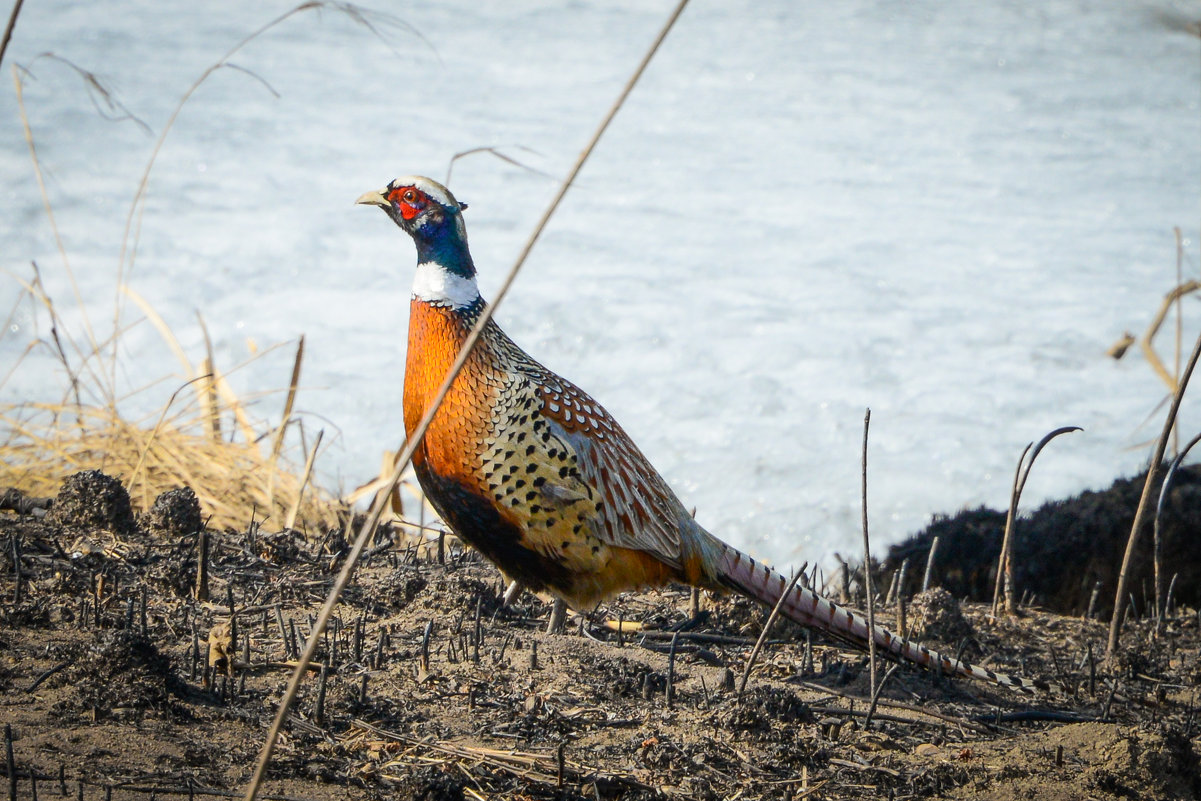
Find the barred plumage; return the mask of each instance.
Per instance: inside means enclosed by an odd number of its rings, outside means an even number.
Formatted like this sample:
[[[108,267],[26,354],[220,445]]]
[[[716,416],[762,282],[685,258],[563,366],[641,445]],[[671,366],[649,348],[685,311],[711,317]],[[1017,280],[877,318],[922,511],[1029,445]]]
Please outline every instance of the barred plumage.
[[[430,502],[455,533],[490,559],[509,577],[536,591],[546,590],[582,609],[624,590],[679,581],[703,587],[732,589],[773,605],[789,583],[783,575],[722,542],[698,525],[655,469],[607,411],[577,387],[536,362],[490,320],[412,458],[417,476]],[[479,295],[460,205],[446,188],[424,177],[394,179],[383,191],[365,193],[358,202],[381,207],[416,243],[419,264],[411,307],[404,396],[405,429],[411,436],[485,306]],[[864,646],[870,637],[887,653],[945,673],[974,677],[1025,691],[1040,685],[950,659],[900,637],[804,588],[796,587],[781,609],[790,619]]]

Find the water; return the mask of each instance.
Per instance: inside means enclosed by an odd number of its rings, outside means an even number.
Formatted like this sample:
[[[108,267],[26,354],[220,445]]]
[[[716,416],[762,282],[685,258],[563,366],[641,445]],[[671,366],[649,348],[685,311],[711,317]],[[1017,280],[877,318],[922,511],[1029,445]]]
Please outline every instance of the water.
[[[859,462],[864,408],[872,408],[869,503],[877,548],[919,529],[932,514],[1006,503],[1015,462],[1025,444],[1060,424],[1086,428],[1049,446],[1027,484],[1026,505],[1105,484],[1146,462],[1166,391],[1137,352],[1116,363],[1103,352],[1127,328],[1140,335],[1175,278],[1174,225],[1184,229],[1186,272],[1195,278],[1201,161],[1201,41],[1181,28],[1201,11],[1186,3],[793,3],[695,3],[688,8],[536,248],[498,318],[515,340],[608,406],[708,528],[781,565],[859,550]],[[300,413],[335,442],[323,458],[325,484],[352,488],[376,473],[382,449],[398,444],[411,243],[376,211],[352,205],[359,193],[414,171],[444,179],[453,154],[491,145],[532,170],[480,153],[456,162],[451,188],[472,206],[466,216],[484,295],[492,295],[567,170],[670,10],[668,3],[414,3],[371,19],[379,36],[335,10],[297,14],[249,44],[198,89],[177,119],[153,168],[129,285],[163,316],[194,363],[204,354],[199,311],[226,370],[269,345],[307,335]],[[248,33],[292,7],[289,3],[45,3],[26,4],[6,60],[30,68],[23,92],[51,201],[91,321],[101,338],[111,332],[119,251],[130,203],[157,136],[189,84]],[[41,205],[12,87],[0,91],[0,173],[5,201],[0,303],[11,309],[33,261],[77,337],[83,325]],[[124,333],[118,382],[125,391],[176,373],[129,404],[156,409],[185,376],[150,324]],[[48,358],[32,357],[3,388],[3,399],[59,399],[63,381]],[[79,77],[45,50],[95,73],[152,132],[99,115]],[[291,353],[285,347],[232,376],[243,392],[287,385]],[[4,373],[47,323],[23,303],[0,347]],[[278,420],[280,395],[255,407],[263,419]],[[1186,350],[1197,330],[1196,303],[1187,302]],[[1185,402],[1183,431],[1197,428],[1197,403]],[[141,316],[125,301],[124,325]]]

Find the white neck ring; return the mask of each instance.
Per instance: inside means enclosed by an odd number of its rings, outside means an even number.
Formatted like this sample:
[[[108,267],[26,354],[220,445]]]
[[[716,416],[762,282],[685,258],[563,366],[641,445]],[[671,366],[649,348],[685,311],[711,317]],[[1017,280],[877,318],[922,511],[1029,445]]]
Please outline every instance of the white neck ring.
[[[480,296],[475,277],[465,277],[450,272],[437,262],[423,262],[417,266],[412,289],[413,298],[438,306],[447,306],[458,309],[466,308],[478,300]]]

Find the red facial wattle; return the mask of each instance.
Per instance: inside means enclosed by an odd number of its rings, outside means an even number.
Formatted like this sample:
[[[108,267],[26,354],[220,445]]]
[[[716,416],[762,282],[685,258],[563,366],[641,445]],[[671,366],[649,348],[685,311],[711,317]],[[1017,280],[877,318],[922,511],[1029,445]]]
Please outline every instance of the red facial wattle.
[[[391,190],[388,195],[388,200],[397,205],[400,214],[406,220],[412,220],[421,213],[428,203],[428,198],[421,192],[413,187],[402,187]]]

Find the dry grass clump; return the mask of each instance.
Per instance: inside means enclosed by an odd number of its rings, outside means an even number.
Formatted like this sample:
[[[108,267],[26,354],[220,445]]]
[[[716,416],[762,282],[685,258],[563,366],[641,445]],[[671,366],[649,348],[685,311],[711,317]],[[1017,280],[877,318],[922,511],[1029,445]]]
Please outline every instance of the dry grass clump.
[[[255,421],[249,410],[250,403],[237,395],[214,363],[206,332],[207,356],[194,366],[163,319],[131,289],[125,289],[177,359],[187,380],[168,399],[148,398],[167,377],[127,394],[119,405],[114,374],[117,349],[95,337],[84,313],[86,335],[75,337],[43,286],[35,264],[33,280],[19,282],[35,316],[48,318],[50,335],[33,339],[0,384],[21,370],[45,369],[45,361],[29,363],[26,357],[50,355],[51,361],[66,374],[59,401],[24,401],[0,405],[0,488],[12,487],[32,496],[53,496],[67,476],[83,470],[98,470],[120,480],[128,490],[134,510],[148,511],[159,493],[185,486],[193,489],[211,529],[242,529],[251,521],[271,520],[271,527],[321,531],[340,525],[349,507],[308,484],[321,441],[320,431],[311,445],[304,441],[304,429],[292,415],[304,353],[304,338],[299,339],[288,388],[276,391],[285,396],[279,425]],[[294,424],[302,435],[303,471],[285,457],[285,434]],[[132,404],[151,409],[157,402],[159,410],[138,419],[126,411]],[[269,351],[252,356],[249,365]]]
[[[180,365],[187,380],[164,401],[155,394],[166,378],[128,394],[118,404],[114,378],[116,351],[90,334],[76,338],[45,290],[35,265],[33,281],[20,283],[36,314],[48,318],[50,335],[33,340],[0,384],[21,370],[45,369],[45,362],[29,363],[26,356],[50,353],[52,362],[66,373],[61,400],[12,402],[0,406],[0,488],[12,487],[34,496],[54,496],[66,476],[93,468],[120,480],[129,492],[134,510],[148,511],[159,493],[185,486],[194,490],[210,529],[243,529],[252,519],[276,529],[293,528],[318,532],[340,525],[349,507],[308,484],[321,441],[320,431],[310,446],[293,411],[304,353],[303,336],[297,346],[289,386],[276,392],[285,396],[279,425],[255,421],[249,410],[250,403],[237,395],[214,363],[211,347],[197,366],[193,364],[164,320],[130,288],[125,290],[160,334]],[[285,435],[294,426],[300,431],[303,471],[285,457]],[[155,408],[159,410],[140,418],[128,414],[129,407]]]
[[[244,529],[252,514],[257,521],[268,519],[281,528],[291,519],[291,527],[318,532],[337,525],[346,507],[314,487],[290,464],[263,452],[257,443],[217,439],[190,431],[204,423],[200,420],[146,424],[124,419],[114,408],[61,406],[46,404],[19,404],[0,408],[0,429],[5,434],[0,446],[0,486],[13,487],[33,496],[54,496],[65,477],[81,470],[97,469],[120,480],[129,491],[134,510],[147,511],[159,493],[182,486],[193,488],[211,529]]]

